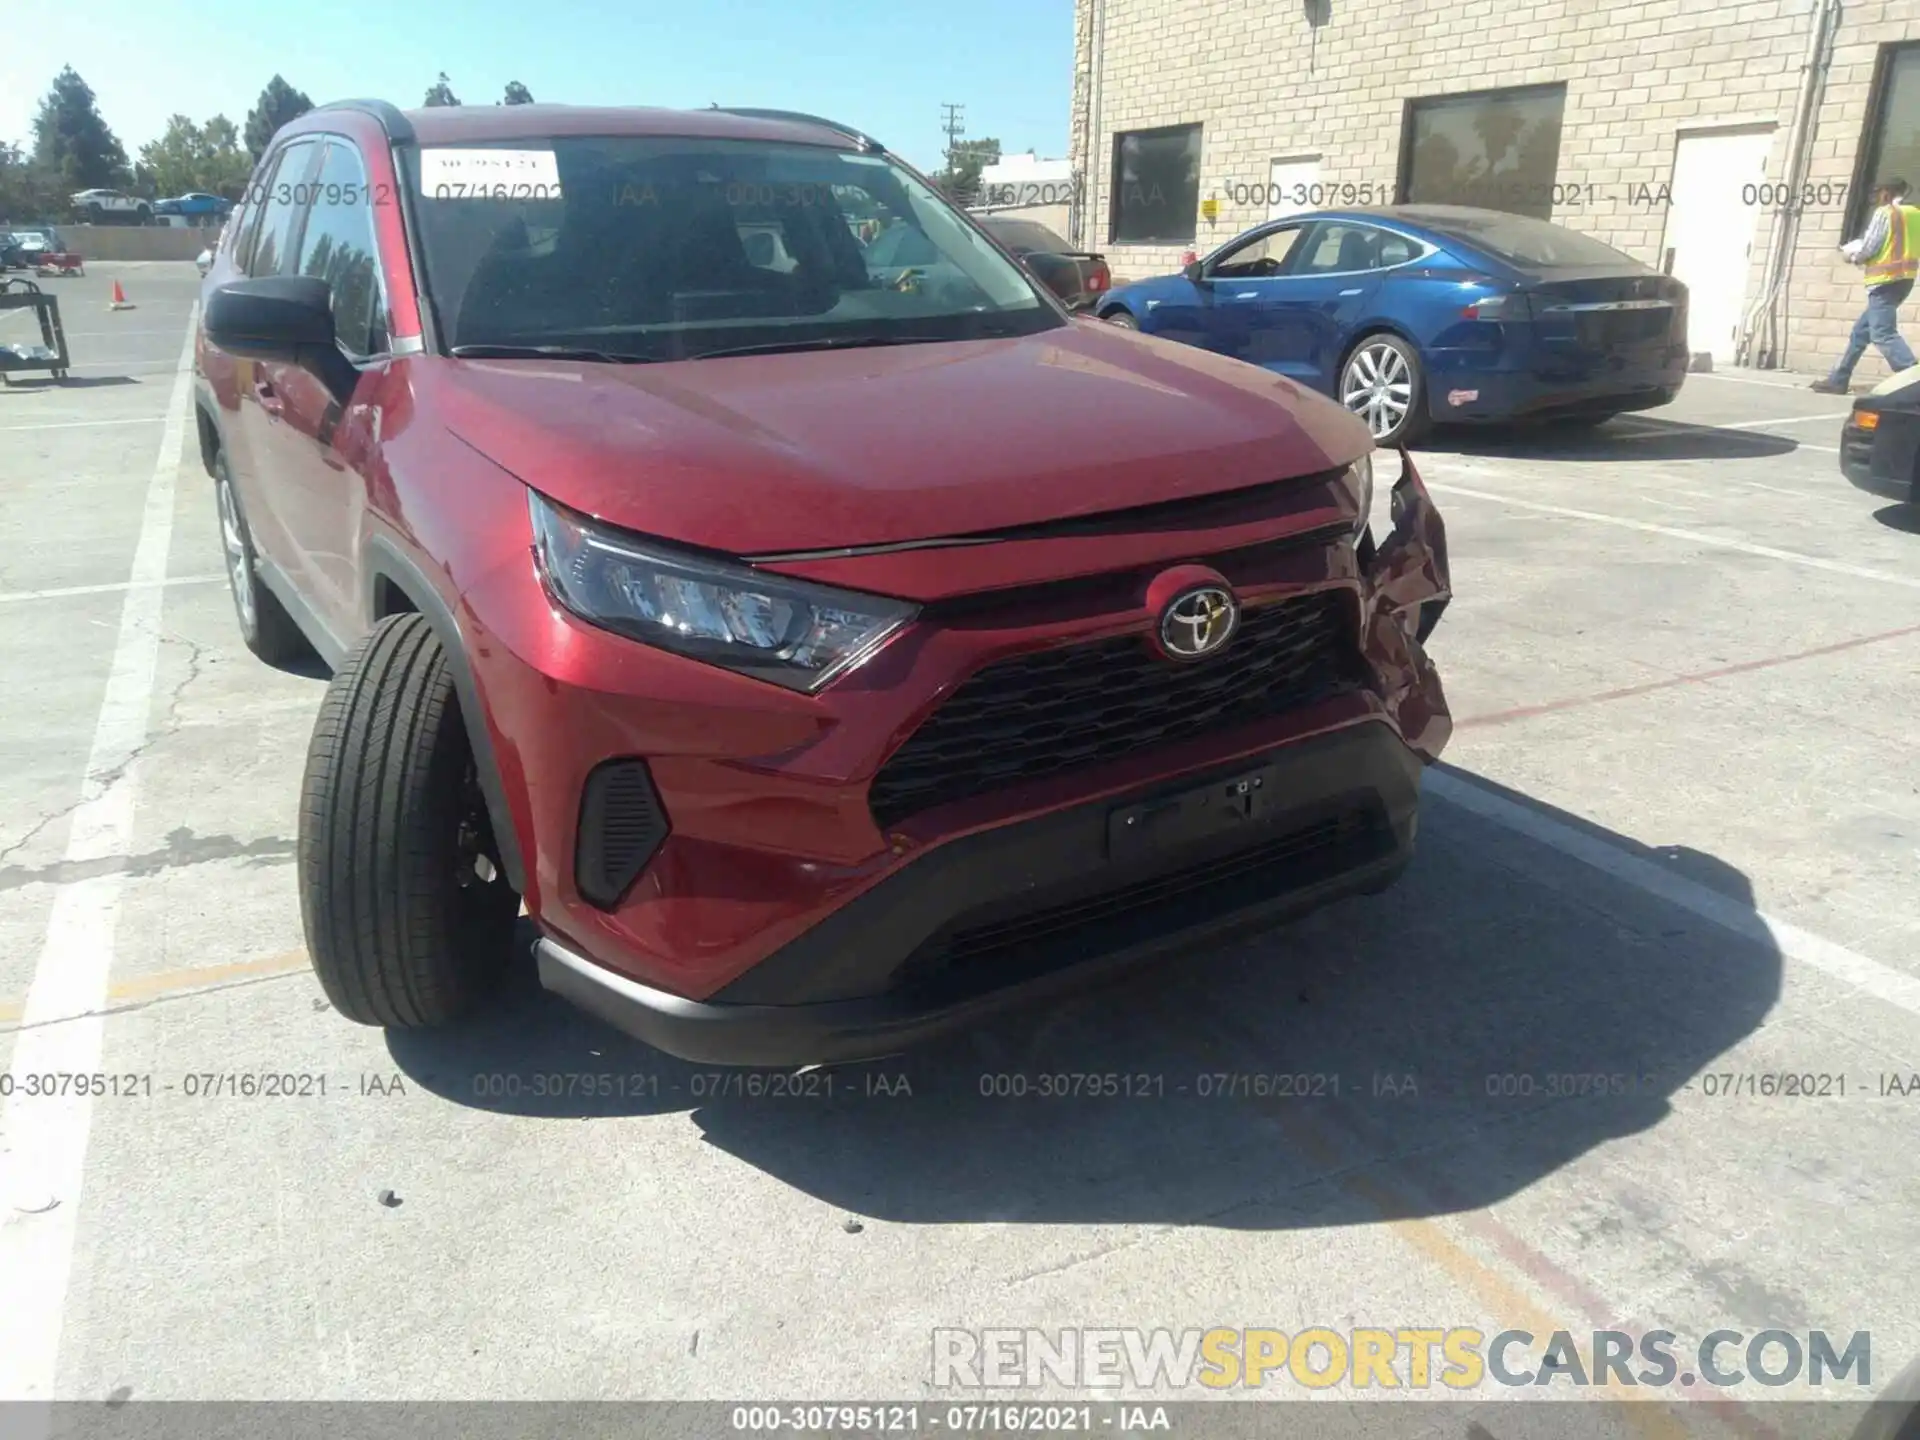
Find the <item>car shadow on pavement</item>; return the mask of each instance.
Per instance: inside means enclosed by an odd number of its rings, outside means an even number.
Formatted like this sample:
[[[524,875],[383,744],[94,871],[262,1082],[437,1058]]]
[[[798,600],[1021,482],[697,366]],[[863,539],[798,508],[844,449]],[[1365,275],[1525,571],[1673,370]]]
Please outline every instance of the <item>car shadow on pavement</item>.
[[[1549,423],[1476,427],[1447,427],[1435,430],[1419,448],[1423,452],[1471,457],[1518,458],[1589,463],[1761,458],[1792,453],[1800,447],[1796,440],[1751,429],[1736,429],[1665,420],[1640,413],[1619,417],[1592,429]]]
[[[64,379],[57,379],[49,375],[32,378],[10,377],[10,384],[3,388],[28,390],[61,389],[76,389],[139,384],[143,382],[136,377],[123,375],[78,376],[70,375]]]
[[[1907,534],[1920,534],[1920,505],[1905,503],[1896,503],[1882,507],[1873,512],[1873,518],[1885,527]]]
[[[972,1031],[896,1059],[793,1076],[689,1066],[607,1029],[520,980],[521,991],[486,1020],[453,1032],[388,1032],[394,1061],[424,1088],[466,1105],[524,1115],[579,1117],[688,1112],[709,1144],[845,1212],[898,1223],[1168,1223],[1259,1229],[1356,1223],[1481,1207],[1511,1196],[1605,1143],[1655,1126],[1690,1079],[1757,1028],[1781,991],[1780,954],[1446,798],[1429,796],[1417,858],[1401,882],[1382,896],[1344,901],[1289,927],[1217,952],[1173,956],[1123,983]],[[1494,802],[1750,906],[1746,877],[1717,858],[1687,849],[1650,849],[1496,785],[1452,772]]]

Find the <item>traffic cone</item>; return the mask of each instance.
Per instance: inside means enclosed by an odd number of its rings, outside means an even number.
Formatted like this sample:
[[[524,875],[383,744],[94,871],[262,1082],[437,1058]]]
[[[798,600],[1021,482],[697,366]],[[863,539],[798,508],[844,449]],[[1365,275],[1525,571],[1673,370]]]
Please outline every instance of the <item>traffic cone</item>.
[[[121,283],[116,279],[112,286],[111,302],[108,309],[116,311],[135,308],[133,303],[127,300]]]

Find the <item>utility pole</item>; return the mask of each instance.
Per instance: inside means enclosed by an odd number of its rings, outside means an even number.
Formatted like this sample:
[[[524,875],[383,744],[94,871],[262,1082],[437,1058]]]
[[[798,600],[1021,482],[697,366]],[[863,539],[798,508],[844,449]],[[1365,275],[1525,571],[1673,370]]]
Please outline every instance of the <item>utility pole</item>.
[[[959,139],[964,133],[963,105],[947,103],[942,105],[943,113],[942,127],[947,137],[946,158],[947,173],[952,174],[955,161],[955,152]]]

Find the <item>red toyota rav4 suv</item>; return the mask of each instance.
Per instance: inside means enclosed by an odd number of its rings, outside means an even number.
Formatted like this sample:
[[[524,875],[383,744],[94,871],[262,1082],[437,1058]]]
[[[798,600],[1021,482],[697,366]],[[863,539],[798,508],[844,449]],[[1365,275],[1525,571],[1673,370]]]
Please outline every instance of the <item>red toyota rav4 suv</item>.
[[[352,101],[318,108],[279,132],[206,280],[197,413],[242,634],[261,659],[290,662],[312,648],[334,671],[310,748],[300,820],[299,881],[311,960],[336,1008],[366,1024],[434,1026],[483,1001],[511,962],[524,901],[544,985],[658,1047],[698,1062],[782,1065],[876,1057],[1005,1005],[1391,883],[1411,854],[1423,763],[1438,756],[1451,724],[1423,642],[1449,595],[1442,525],[1410,464],[1393,491],[1391,534],[1370,535],[1371,438],[1341,407],[1263,369],[1069,315],[982,231],[880,145],[829,121],[778,112],[394,107]],[[867,264],[859,232],[913,226],[940,258],[906,271]]]

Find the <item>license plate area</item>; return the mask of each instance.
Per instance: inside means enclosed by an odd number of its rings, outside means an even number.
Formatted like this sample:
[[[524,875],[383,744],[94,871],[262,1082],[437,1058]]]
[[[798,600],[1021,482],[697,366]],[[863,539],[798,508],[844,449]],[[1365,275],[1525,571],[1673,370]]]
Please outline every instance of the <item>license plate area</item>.
[[[1266,766],[1110,811],[1107,830],[1108,858],[1115,861],[1205,839],[1263,820],[1272,803],[1276,773],[1274,766]]]

